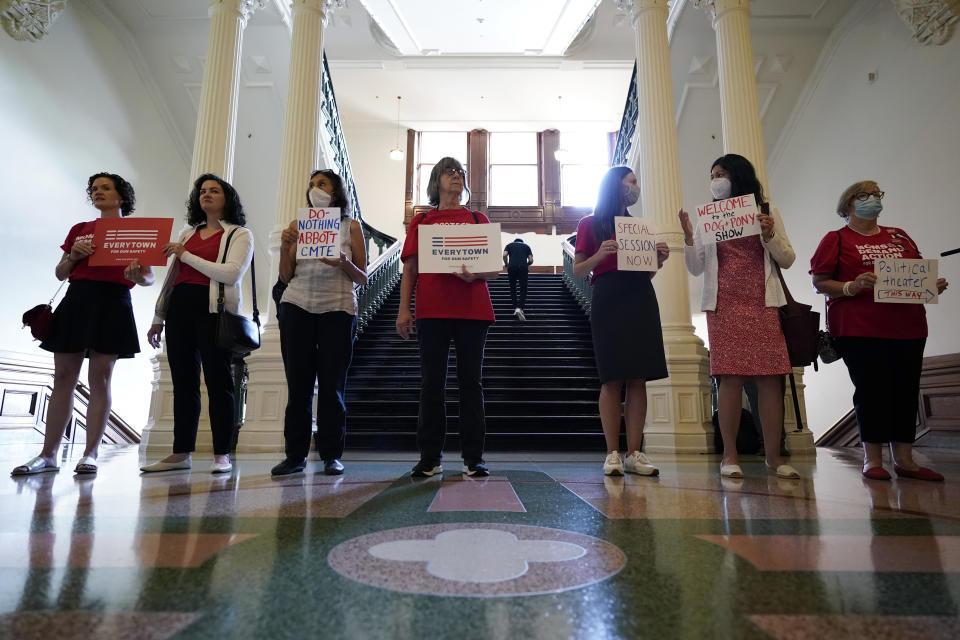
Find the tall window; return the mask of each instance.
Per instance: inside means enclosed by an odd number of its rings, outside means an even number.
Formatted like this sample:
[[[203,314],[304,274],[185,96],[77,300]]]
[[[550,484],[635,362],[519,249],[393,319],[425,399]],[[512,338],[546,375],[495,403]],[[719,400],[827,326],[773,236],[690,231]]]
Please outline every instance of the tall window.
[[[490,167],[488,195],[488,206],[539,206],[539,183],[537,134],[530,132],[515,133],[511,132],[490,133],[489,146],[489,163]]]
[[[467,170],[467,132],[419,132],[419,152],[417,162],[418,192],[417,204],[428,205],[429,201],[426,191],[431,171],[436,163],[444,157],[452,157],[460,161]]]
[[[561,203],[566,206],[592,207],[596,204],[599,186],[602,178],[609,168],[610,151],[609,146],[609,135],[605,132],[560,132],[560,147],[564,152],[561,162]]]

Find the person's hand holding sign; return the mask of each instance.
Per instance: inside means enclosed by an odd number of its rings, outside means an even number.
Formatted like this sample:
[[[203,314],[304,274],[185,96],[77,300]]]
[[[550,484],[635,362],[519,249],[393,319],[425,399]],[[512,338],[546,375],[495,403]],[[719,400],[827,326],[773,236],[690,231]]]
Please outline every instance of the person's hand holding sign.
[[[849,290],[849,295],[854,296],[865,290],[873,290],[877,280],[877,275],[872,272],[866,272],[860,274],[855,278],[847,289]]]
[[[334,259],[321,257],[319,260],[324,263],[330,266],[334,267],[343,268],[349,261],[345,253],[346,252],[341,251],[338,258]]]
[[[757,219],[760,223],[762,239],[767,242],[775,236],[774,224],[774,220],[771,215],[761,212],[757,214]]]
[[[185,250],[184,244],[177,242],[172,242],[163,246],[162,249],[164,256],[168,258],[172,255],[176,255],[178,258]]]
[[[938,295],[943,293],[948,287],[948,281],[944,278],[939,278],[936,284],[938,292]]]
[[[143,266],[139,264],[138,260],[134,259],[124,270],[124,278],[137,284],[145,286],[153,283],[153,272],[151,266]]]
[[[657,242],[656,245],[658,265],[658,270],[668,258],[670,254],[670,250],[667,244],[663,242]]]
[[[694,232],[692,224],[689,218],[689,214],[681,208],[679,211],[678,215],[684,235],[685,244],[692,247],[694,243]]]
[[[466,265],[462,265],[461,271],[453,274],[465,282],[470,283],[480,280],[489,280],[494,279],[499,276],[499,272],[488,272],[474,273],[469,271]]]
[[[74,262],[78,262],[91,255],[95,252],[94,245],[89,241],[78,240],[72,245],[69,257],[70,261]]]

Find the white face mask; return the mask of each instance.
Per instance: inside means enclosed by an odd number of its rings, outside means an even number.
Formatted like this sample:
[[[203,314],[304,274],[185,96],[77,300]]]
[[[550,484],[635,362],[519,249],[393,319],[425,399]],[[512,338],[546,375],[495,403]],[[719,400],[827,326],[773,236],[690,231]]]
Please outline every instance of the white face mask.
[[[309,198],[313,207],[318,208],[324,208],[329,206],[332,198],[330,194],[323,190],[313,186],[309,192]]]
[[[732,187],[730,180],[725,177],[722,177],[711,180],[710,185],[710,190],[714,198],[718,200],[729,198],[731,193]]]
[[[631,206],[636,203],[639,199],[640,195],[640,187],[637,185],[629,185],[627,193],[623,197],[625,206]]]

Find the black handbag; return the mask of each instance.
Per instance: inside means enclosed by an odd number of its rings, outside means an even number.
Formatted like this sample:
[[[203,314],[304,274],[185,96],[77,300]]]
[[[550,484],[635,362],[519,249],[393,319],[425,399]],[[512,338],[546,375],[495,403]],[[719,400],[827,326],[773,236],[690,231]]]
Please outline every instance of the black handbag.
[[[22,314],[22,319],[23,327],[30,326],[31,334],[35,340],[43,341],[47,338],[52,327],[53,301],[67,281],[63,280],[48,303],[36,305]]]
[[[830,364],[840,359],[840,355],[837,351],[829,331],[828,319],[825,323],[827,329],[818,333],[818,354],[821,361],[826,364]],[[837,260],[839,264],[839,255],[841,243],[841,235],[839,231],[837,232],[837,248],[838,256]],[[836,267],[834,277],[836,277]]]
[[[795,301],[789,291],[779,266],[775,264],[788,304],[782,306],[778,309],[781,328],[786,343],[790,364],[794,367],[804,367],[812,364],[816,367],[818,352],[820,313],[812,311],[812,306]]]
[[[253,315],[253,321],[242,315],[235,314],[225,308],[224,296],[225,292],[225,285],[221,282],[219,286],[219,295],[217,303],[217,318],[215,334],[215,344],[220,348],[242,357],[247,355],[260,347],[260,325],[257,301],[255,270],[255,261],[252,256],[250,269],[252,285]],[[237,229],[233,229],[227,239],[221,263],[225,263],[230,241]]]

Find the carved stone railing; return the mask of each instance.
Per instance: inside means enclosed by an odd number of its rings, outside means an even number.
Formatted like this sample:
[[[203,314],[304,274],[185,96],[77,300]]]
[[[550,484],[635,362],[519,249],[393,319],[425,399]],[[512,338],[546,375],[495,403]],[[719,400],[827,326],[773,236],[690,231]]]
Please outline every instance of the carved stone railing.
[[[637,66],[635,61],[625,105],[613,155],[610,166],[618,166],[627,164],[638,117],[637,72]]]
[[[563,260],[563,280],[568,289],[589,317],[591,311],[592,289],[589,273],[582,277],[575,277],[573,272],[576,236],[574,235],[562,242]]]

